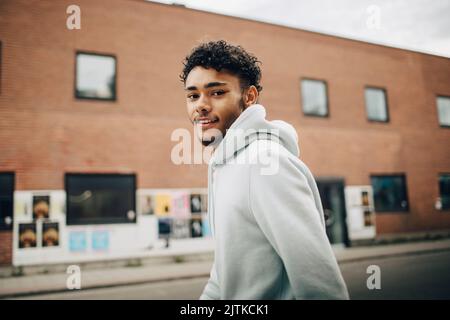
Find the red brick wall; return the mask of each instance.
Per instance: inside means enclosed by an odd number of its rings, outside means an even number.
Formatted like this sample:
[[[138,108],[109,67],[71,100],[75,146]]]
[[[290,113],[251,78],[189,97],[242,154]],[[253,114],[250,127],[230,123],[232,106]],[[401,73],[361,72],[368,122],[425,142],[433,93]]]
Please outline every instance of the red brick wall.
[[[0,231],[0,266],[7,265],[11,265],[12,263],[12,231]]]
[[[0,4],[0,40],[3,44],[0,106],[0,169],[16,172],[16,189],[64,189],[64,172],[135,172],[138,178],[138,188],[206,187],[206,165],[175,166],[170,160],[170,152],[175,143],[169,141],[172,130],[179,127],[190,128],[185,112],[183,91],[178,78],[182,59],[193,45],[203,40],[222,38],[241,45],[257,55],[262,62],[263,74],[261,103],[266,106],[269,118],[287,120],[295,126],[299,133],[302,158],[317,177],[337,176],[344,178],[347,185],[370,184],[370,174],[404,172],[407,177],[410,213],[377,214],[377,233],[450,228],[450,214],[434,210],[434,202],[438,194],[438,172],[450,172],[450,130],[438,126],[435,94],[450,94],[450,59],[329,36],[273,25],[142,1],[114,0],[105,5],[103,1],[76,1],[81,8],[81,30],[66,30],[66,9],[73,1],[34,1],[2,0]],[[116,102],[82,101],[74,98],[75,50],[93,51],[116,55],[118,65]],[[327,80],[329,99],[329,118],[304,117],[301,109],[300,80],[303,76]],[[390,123],[367,122],[364,101],[365,85],[380,86],[387,90]]]

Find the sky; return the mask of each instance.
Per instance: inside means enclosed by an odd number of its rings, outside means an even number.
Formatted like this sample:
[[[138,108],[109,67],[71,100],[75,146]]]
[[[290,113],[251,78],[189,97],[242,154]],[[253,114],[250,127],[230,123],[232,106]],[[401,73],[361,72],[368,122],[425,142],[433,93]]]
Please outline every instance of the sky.
[[[261,21],[359,40],[438,55],[450,58],[450,0],[171,0],[151,0],[154,2],[182,4],[190,8]]]

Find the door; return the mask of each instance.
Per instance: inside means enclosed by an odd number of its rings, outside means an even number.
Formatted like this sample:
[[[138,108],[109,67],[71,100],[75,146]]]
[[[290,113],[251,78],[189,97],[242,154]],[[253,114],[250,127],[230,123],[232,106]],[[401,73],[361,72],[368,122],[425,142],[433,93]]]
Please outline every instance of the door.
[[[347,229],[344,190],[344,181],[341,179],[331,179],[323,180],[319,179],[317,182],[325,217],[326,228],[326,232],[331,244],[336,245],[349,246],[348,233]]]

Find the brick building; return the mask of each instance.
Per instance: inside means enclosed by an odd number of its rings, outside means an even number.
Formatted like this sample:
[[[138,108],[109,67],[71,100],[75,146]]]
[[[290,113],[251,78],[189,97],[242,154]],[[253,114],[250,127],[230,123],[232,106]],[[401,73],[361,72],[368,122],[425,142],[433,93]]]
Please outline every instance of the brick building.
[[[81,29],[68,29],[67,21],[74,11],[65,12],[73,1],[11,1],[0,1],[0,163],[1,199],[0,264],[28,264],[70,260],[75,253],[81,258],[129,250],[131,240],[136,248],[145,246],[155,240],[155,222],[163,230],[162,220],[169,220],[174,230],[172,215],[179,204],[181,214],[177,223],[180,237],[194,237],[195,222],[205,227],[204,189],[207,182],[206,165],[175,165],[170,157],[174,142],[169,138],[175,128],[190,128],[185,109],[184,93],[178,76],[183,58],[196,43],[212,39],[224,39],[241,45],[261,59],[263,72],[261,102],[267,108],[269,119],[281,119],[290,122],[299,132],[301,156],[317,179],[327,214],[331,217],[328,231],[332,243],[348,243],[355,239],[393,233],[450,229],[449,193],[450,175],[450,59],[446,58],[259,22],[138,0],[91,1],[81,0],[76,3],[81,10]],[[50,249],[55,258],[48,260]],[[145,215],[145,204],[151,212]]]

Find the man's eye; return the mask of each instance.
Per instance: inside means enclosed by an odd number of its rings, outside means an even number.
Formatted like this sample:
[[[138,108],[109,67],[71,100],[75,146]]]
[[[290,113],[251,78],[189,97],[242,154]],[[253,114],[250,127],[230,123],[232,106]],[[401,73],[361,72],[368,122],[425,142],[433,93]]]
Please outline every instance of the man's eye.
[[[226,92],[221,90],[219,91],[215,91],[211,94],[214,96],[222,95]]]
[[[198,95],[196,94],[191,94],[193,95],[188,95],[188,99],[192,100],[198,98]]]

